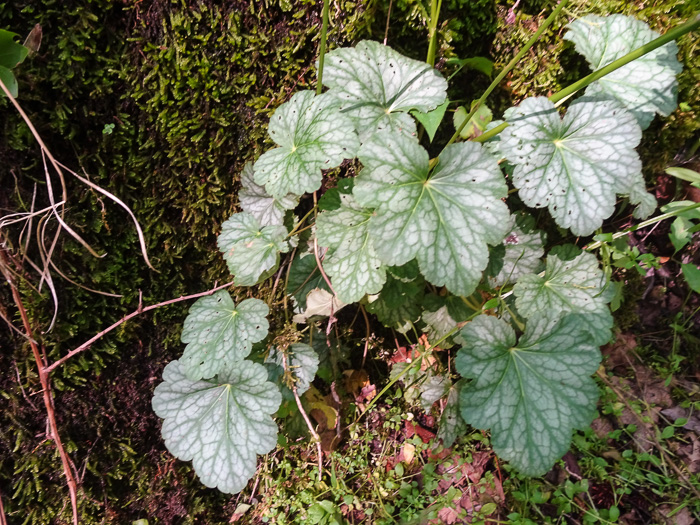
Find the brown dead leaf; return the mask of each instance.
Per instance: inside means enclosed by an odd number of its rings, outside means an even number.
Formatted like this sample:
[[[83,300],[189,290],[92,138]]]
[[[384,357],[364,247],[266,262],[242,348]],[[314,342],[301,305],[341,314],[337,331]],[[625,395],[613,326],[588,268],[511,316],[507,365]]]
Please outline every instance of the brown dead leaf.
[[[321,432],[327,429],[334,429],[337,423],[338,411],[332,405],[332,400],[327,396],[323,396],[312,384],[310,388],[303,396],[309,407],[309,413],[316,421]]]
[[[689,432],[688,437],[690,439],[691,443],[679,447],[676,453],[678,457],[682,459],[684,464],[690,473],[695,474],[700,473],[700,438]]]
[[[615,342],[608,344],[601,348],[601,352],[607,359],[607,367],[611,369],[620,368],[624,369],[633,366],[635,351],[637,344],[636,338],[634,334],[626,333],[617,334]]]
[[[446,507],[439,510],[437,515],[439,520],[438,523],[443,523],[447,525],[452,525],[460,521],[459,514],[454,508]]]
[[[655,523],[662,525],[692,525],[696,523],[687,506],[676,512],[677,507],[672,505],[662,505],[654,510]]]
[[[428,443],[435,438],[435,433],[431,432],[432,431],[426,429],[417,423],[413,421],[404,420],[404,435],[408,438],[418,435],[424,443]]]

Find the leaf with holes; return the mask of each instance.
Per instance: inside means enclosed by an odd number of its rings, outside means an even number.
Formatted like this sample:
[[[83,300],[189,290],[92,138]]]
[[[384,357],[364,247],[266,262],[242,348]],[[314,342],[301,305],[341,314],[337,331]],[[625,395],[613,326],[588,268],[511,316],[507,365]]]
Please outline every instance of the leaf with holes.
[[[538,208],[547,207],[558,225],[570,229],[575,235],[590,235],[614,212],[617,194],[627,194],[633,204],[642,204],[635,216],[647,215],[655,206],[654,198],[645,191],[641,168],[641,162],[635,149],[641,138],[641,131],[633,116],[614,102],[583,99],[572,103],[562,121],[553,103],[542,97],[525,99],[519,106],[506,111],[505,117],[510,126],[501,134],[500,149],[507,159],[514,164],[513,183],[519,191],[519,196],[527,206]]]
[[[582,325],[580,315],[571,315],[561,318],[545,316],[529,319],[524,335],[516,342],[515,332],[507,323],[494,317],[483,315],[476,318],[464,327],[461,334],[466,343],[456,357],[456,368],[463,377],[473,379],[461,390],[459,402],[462,416],[467,423],[480,429],[491,428],[493,448],[499,456],[509,461],[522,473],[529,476],[538,476],[546,473],[551,467],[569,448],[573,430],[585,428],[594,419],[599,392],[590,375],[596,371],[601,359],[600,352]]]
[[[289,194],[300,195],[314,192],[320,188],[322,179],[322,170],[334,168],[340,165],[344,159],[353,158],[359,146],[358,138],[348,117],[339,112],[337,101],[326,94],[318,96],[311,91],[303,91],[294,95],[291,100],[278,108],[271,118],[268,130],[271,137],[280,147],[268,151],[262,155],[254,165],[254,179],[257,184],[264,185],[267,192],[276,199],[282,199]]]
[[[376,294],[381,290],[386,280],[386,270],[377,256],[369,237],[368,225],[373,212],[358,205],[352,195],[340,194],[341,206],[338,210],[320,213],[316,221],[318,241],[321,245],[333,249],[324,261],[323,266],[331,281],[339,299],[346,304],[358,301],[366,294]]]
[[[353,192],[357,201],[364,206],[376,209],[376,215],[369,221],[370,236],[379,257],[387,265],[401,265],[416,257],[421,271],[427,280],[437,286],[445,286],[456,295],[469,295],[474,291],[488,262],[488,245],[500,243],[508,231],[510,217],[508,209],[501,199],[507,196],[507,187],[496,161],[476,143],[458,143],[445,148],[435,169],[430,173],[428,152],[408,137],[391,133],[375,134],[362,147],[358,155],[364,167],[357,178]]]
[[[281,225],[274,225],[262,227],[256,218],[248,212],[236,213],[222,225],[222,231],[217,240],[218,247],[222,252],[230,270],[234,277],[235,284],[239,286],[250,286],[257,283],[262,274],[275,269],[279,262],[279,252],[286,253],[289,249],[289,245],[285,240],[287,236],[287,229]]]
[[[597,258],[592,253],[584,252],[570,260],[564,260],[558,256],[550,254],[547,258],[545,271],[543,276],[531,274],[521,276],[514,288],[517,311],[528,318],[549,313],[560,315],[571,313],[590,313],[584,320],[591,325],[587,327],[598,345],[604,344],[610,339],[613,320],[607,305],[611,298],[606,287],[606,277],[599,267]]]
[[[363,141],[376,132],[386,130],[414,135],[416,131],[416,124],[407,111],[414,110],[427,113],[444,103],[446,99],[447,82],[436,70],[425,63],[405,57],[390,48],[377,42],[362,41],[353,48],[342,48],[331,51],[325,57],[323,76],[323,84],[330,88],[329,94],[337,99],[341,105],[341,111],[351,117],[360,136]]]
[[[244,212],[248,212],[263,226],[282,225],[287,211],[296,207],[299,202],[298,196],[290,194],[279,199],[275,199],[266,192],[264,187],[255,183],[254,176],[253,164],[248,161],[245,165],[241,174],[241,188],[238,194],[240,205]]]
[[[207,379],[237,366],[239,362],[249,355],[253,344],[262,340],[267,336],[269,325],[266,317],[269,312],[268,306],[260,299],[245,299],[237,307],[228,292],[221,290],[210,296],[200,298],[193,304],[185,321],[181,338],[182,342],[187,345],[180,361],[190,380]]]
[[[264,366],[244,360],[239,362],[235,368],[220,375],[214,380],[192,381],[186,377],[184,364],[180,361],[172,361],[163,371],[163,381],[155,390],[152,403],[155,413],[163,419],[162,434],[169,452],[184,461],[192,460],[195,471],[204,485],[229,493],[241,492],[256,472],[256,454],[264,454],[275,448],[277,441],[277,427],[270,415],[277,410],[281,402],[281,396],[275,385],[267,381],[267,373]]]
[[[588,87],[585,95],[609,98],[617,100],[633,114],[643,129],[648,128],[656,113],[667,117],[677,106],[678,83],[675,76],[682,71],[682,66],[677,58],[678,48],[674,41],[665,45],[608,74]],[[645,23],[633,17],[616,14],[606,17],[587,15],[572,22],[568,27],[569,31],[564,35],[564,39],[574,43],[576,51],[585,57],[592,70],[597,70],[607,65],[660,36]]]

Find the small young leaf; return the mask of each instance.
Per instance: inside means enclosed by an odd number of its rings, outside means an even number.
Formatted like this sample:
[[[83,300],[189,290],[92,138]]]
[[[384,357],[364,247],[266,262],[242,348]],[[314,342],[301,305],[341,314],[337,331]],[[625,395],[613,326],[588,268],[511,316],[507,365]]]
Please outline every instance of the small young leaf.
[[[682,71],[682,67],[677,58],[678,48],[675,42],[671,42],[651,52],[616,70],[590,85],[585,92],[590,96],[601,96],[617,100],[633,113],[642,129],[646,129],[657,113],[666,117],[676,108],[678,87],[676,75]],[[571,23],[564,39],[573,42],[576,50],[586,58],[592,70],[600,69],[628,53],[660,36],[649,28],[645,23],[630,16],[616,15],[605,17],[587,15]]]
[[[451,386],[448,392],[447,401],[439,422],[436,438],[442,440],[444,447],[450,448],[458,438],[467,432],[467,427],[460,413],[459,404],[459,395],[466,381],[462,379]]]
[[[452,385],[448,375],[430,373],[425,381],[420,385],[421,397],[421,406],[426,413],[429,413],[434,403],[441,399],[449,390]]]
[[[29,50],[28,48],[15,42],[16,33],[0,29],[0,66],[1,66],[9,70],[14,68],[22,62],[27,57]]]
[[[370,297],[366,308],[368,312],[376,315],[380,322],[386,326],[393,328],[401,333],[405,333],[410,329],[411,323],[417,321],[421,314],[421,310],[419,304],[423,294],[425,283],[423,279],[419,277],[415,281],[404,282],[388,274],[386,283],[378,296]]]
[[[596,344],[603,345],[610,339],[613,320],[607,305],[610,298],[605,289],[606,279],[604,273],[599,268],[597,258],[592,254],[585,251],[572,260],[566,261],[555,255],[550,254],[547,259],[546,270],[543,276],[531,274],[521,276],[514,288],[517,310],[528,318],[548,314],[559,316],[569,313],[590,313],[582,321],[588,322],[587,328]]]
[[[573,429],[581,429],[590,424],[595,415],[599,389],[590,376],[598,367],[602,356],[582,325],[579,315],[570,315],[562,318],[543,316],[529,320],[525,333],[516,346],[516,335],[512,328],[502,320],[482,314],[464,327],[461,334],[467,345],[457,355],[456,366],[462,377],[473,378],[461,391],[459,402],[462,416],[466,422],[480,429],[492,428],[492,446],[499,456],[509,461],[526,476],[544,475],[568,449]]]
[[[376,214],[370,221],[370,235],[379,258],[387,265],[400,265],[416,258],[425,278],[436,286],[444,286],[457,295],[469,295],[474,291],[488,262],[488,244],[497,244],[503,240],[510,224],[508,207],[500,200],[507,196],[507,186],[495,160],[476,143],[461,143],[448,146],[441,155],[437,166],[430,174],[428,153],[414,141],[404,136],[391,133],[375,134],[363,145],[358,155],[364,167],[357,178],[353,192],[359,204],[376,209]]]
[[[433,110],[426,113],[414,110],[409,113],[416,118],[423,126],[428,135],[431,142],[434,138],[436,132],[443,119],[444,115],[449,104],[449,100],[446,100],[445,102]]]
[[[492,74],[494,65],[492,61],[483,57],[474,57],[463,59],[453,58],[447,59],[446,63],[450,65],[454,64],[460,66],[458,71],[465,67],[479,71],[490,77]],[[453,76],[457,73],[455,72],[452,76]]]
[[[427,327],[426,333],[430,342],[434,343],[441,339],[456,327],[457,323],[450,315],[447,305],[443,305],[434,311],[424,311],[422,315],[422,320],[426,323]],[[449,347],[450,345],[444,342],[440,345],[445,348]]]
[[[690,231],[693,227],[693,223],[684,217],[676,217],[672,223],[669,234],[669,238],[674,247],[676,252],[677,252],[687,245],[692,239],[692,234]]]
[[[682,264],[682,271],[683,275],[691,289],[697,293],[700,293],[700,269],[696,265],[692,264]]]
[[[265,188],[255,183],[254,176],[253,164],[249,162],[245,164],[241,176],[241,188],[238,194],[240,205],[244,212],[248,212],[263,226],[282,225],[284,221],[284,217],[287,211],[294,208],[298,205],[299,199],[297,196],[290,194],[278,200],[269,195],[265,190]]]
[[[423,62],[407,58],[388,47],[373,41],[362,41],[353,48],[340,48],[326,54],[323,75],[323,84],[330,88],[329,94],[341,102],[341,111],[351,117],[363,142],[376,131],[387,130],[413,135],[416,131],[415,121],[406,113],[412,109],[425,113],[429,112],[445,102],[447,83],[435,69]]]
[[[254,178],[256,183],[264,186],[268,193],[276,199],[281,199],[290,194],[300,195],[313,192],[320,188],[322,179],[322,170],[333,168],[341,164],[343,160],[353,158],[359,146],[358,138],[349,119],[338,110],[337,102],[327,94],[316,96],[312,91],[302,91],[294,95],[291,100],[278,108],[271,118],[268,130],[271,137],[280,147],[270,150],[261,156],[254,166]]]
[[[287,351],[287,365],[296,382],[297,394],[301,396],[310,388],[311,384],[315,377],[319,366],[319,356],[313,348],[306,344],[301,343],[291,344]],[[268,366],[273,366],[277,367],[278,371],[276,375],[282,376],[284,372],[284,365],[282,353],[278,349],[273,347],[268,357],[264,363]]]
[[[246,299],[236,306],[228,292],[221,290],[210,296],[202,297],[193,304],[185,321],[181,338],[182,342],[188,344],[180,361],[181,367],[190,380],[208,379],[227,370],[234,368],[250,353],[253,343],[263,340],[267,336],[269,325],[266,317],[269,312],[267,305],[259,299]]]
[[[544,254],[544,233],[534,228],[534,219],[528,215],[518,215],[511,231],[505,238],[503,242],[504,249],[500,269],[495,276],[489,278],[489,282],[492,287],[496,287],[515,282],[524,274],[535,274],[540,271],[542,264],[541,258]]]
[[[341,207],[341,194],[351,194],[354,186],[354,177],[346,178],[338,180],[336,188],[331,188],[326,191],[318,201],[318,211],[334,211]]]
[[[473,138],[480,135],[485,131],[493,116],[492,112],[487,105],[482,104],[467,124],[461,129],[460,136],[464,139]],[[453,115],[453,126],[459,130],[467,116],[467,111],[464,106],[460,106]]]
[[[366,294],[376,294],[381,290],[386,280],[386,270],[377,256],[369,237],[368,225],[373,212],[358,205],[352,195],[341,195],[341,207],[336,211],[319,213],[316,224],[318,240],[321,245],[333,249],[322,265],[329,276],[340,301],[350,303],[358,301]]]
[[[5,85],[8,89],[12,97],[16,98],[18,95],[18,84],[16,79],[14,75],[11,70],[0,65],[0,79]],[[2,94],[3,98],[5,96],[4,91]]]
[[[289,275],[289,279],[287,285],[287,293],[294,297],[301,311],[306,310],[306,296],[313,290],[318,288],[331,292],[326,282],[318,268],[316,259],[312,253],[302,253],[297,254],[293,260]]]
[[[267,381],[267,373],[264,366],[243,360],[233,369],[213,380],[203,381],[193,381],[186,378],[184,365],[178,361],[171,362],[163,371],[163,382],[155,389],[152,405],[156,414],[163,419],[162,433],[166,446],[171,453],[183,461],[193,461],[194,469],[204,485],[228,493],[239,493],[256,472],[256,454],[265,454],[275,447],[277,440],[277,427],[271,417],[281,403],[281,396],[275,385]]]
[[[510,125],[501,135],[500,149],[509,161],[515,164],[513,183],[519,190],[519,195],[526,205],[537,208],[547,207],[558,225],[570,229],[575,235],[589,235],[601,226],[603,220],[611,216],[615,209],[616,193],[628,194],[633,204],[640,204],[640,209],[634,216],[651,213],[655,206],[655,199],[645,191],[644,180],[641,173],[641,162],[635,149],[641,138],[641,131],[633,116],[614,102],[583,99],[572,103],[562,121],[554,104],[544,97],[526,99],[518,107],[507,110],[505,116]]]
[[[217,240],[218,247],[223,253],[229,269],[234,276],[235,284],[239,286],[250,286],[255,285],[262,274],[276,267],[279,262],[279,252],[287,253],[289,246],[285,240],[287,236],[287,231],[285,227],[280,225],[274,225],[262,227],[254,216],[246,212],[235,214],[222,225],[222,231]]]

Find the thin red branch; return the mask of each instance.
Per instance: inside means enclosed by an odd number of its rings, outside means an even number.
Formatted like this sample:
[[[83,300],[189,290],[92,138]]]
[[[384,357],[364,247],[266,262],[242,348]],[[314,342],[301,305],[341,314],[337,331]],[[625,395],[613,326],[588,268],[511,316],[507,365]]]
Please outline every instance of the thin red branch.
[[[138,309],[127,315],[104,330],[100,332],[84,343],[64,356],[45,368],[44,370],[48,375],[72,357],[90,348],[94,343],[105,335],[131,319],[151,310],[164,306],[205,296],[211,295],[217,291],[233,285],[233,280],[227,283],[216,287],[207,291],[177,298],[144,307],[140,303]]]
[[[42,352],[33,337],[33,333],[29,319],[20,294],[9,270],[10,264],[10,258],[4,249],[0,249],[0,268],[11,289],[15,304],[20,314],[29,343],[35,360],[42,389],[43,399],[48,419],[50,437],[54,442],[62,463],[63,470],[66,477],[71,503],[73,516],[73,525],[79,525],[77,499],[77,483],[73,475],[70,461],[61,441],[55,417],[55,410],[49,374],[42,359]]]

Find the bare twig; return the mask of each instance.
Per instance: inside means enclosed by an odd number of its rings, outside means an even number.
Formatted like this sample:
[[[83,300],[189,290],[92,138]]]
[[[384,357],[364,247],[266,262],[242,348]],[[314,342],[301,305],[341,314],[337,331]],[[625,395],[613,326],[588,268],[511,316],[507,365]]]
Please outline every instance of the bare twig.
[[[318,460],[319,480],[321,479],[323,470],[322,467],[322,459],[323,461],[321,442],[320,438],[313,426],[308,415],[303,407],[302,403],[298,394],[296,385],[294,381],[291,381],[290,389],[292,390],[296,403],[302,416],[305,421],[313,440],[316,444]],[[289,369],[286,350],[282,350],[281,352],[283,363],[283,367],[286,372],[289,372]]]
[[[317,239],[314,237],[314,253],[318,268],[322,276],[329,287],[334,296],[338,296],[334,290],[330,280],[327,276],[322,266],[321,259],[319,255]]]
[[[4,510],[4,508],[2,500],[2,494],[0,490],[0,525],[8,525],[8,523]]]
[[[49,374],[45,367],[39,347],[34,340],[31,325],[20,294],[11,274],[7,269],[10,265],[10,260],[4,248],[0,248],[0,268],[10,287],[15,304],[19,311],[32,351],[35,360],[42,389],[45,408],[47,413],[50,436],[53,440],[60,457],[66,478],[71,502],[73,517],[73,525],[79,525],[77,499],[77,484],[71,468],[71,463],[61,441],[55,417],[54,405]]]
[[[360,303],[360,311],[362,312],[366,325],[366,333],[365,342],[362,361],[362,368],[364,368],[367,354],[369,345],[370,335],[370,323],[364,306]]]
[[[94,336],[84,343],[64,356],[45,368],[45,372],[48,374],[52,372],[72,357],[88,349],[98,340],[122,324],[143,313],[164,306],[205,296],[213,294],[217,291],[233,285],[233,280],[227,283],[213,288],[207,291],[177,298],[144,307],[140,304],[138,309],[122,318]]]

